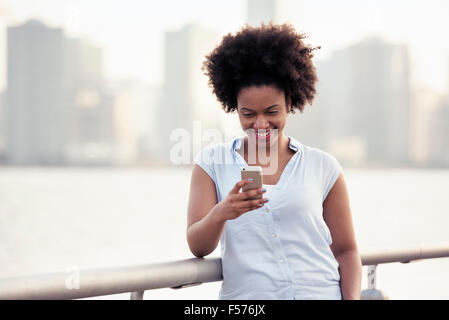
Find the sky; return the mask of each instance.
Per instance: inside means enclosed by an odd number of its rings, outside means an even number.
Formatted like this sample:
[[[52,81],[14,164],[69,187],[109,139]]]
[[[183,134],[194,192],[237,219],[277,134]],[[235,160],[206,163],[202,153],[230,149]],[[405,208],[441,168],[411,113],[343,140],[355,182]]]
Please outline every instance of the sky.
[[[246,21],[246,1],[242,0],[168,0],[162,1],[146,0],[0,0],[0,89],[5,88],[6,52],[6,26],[20,24],[31,18],[41,19],[47,26],[64,28],[66,35],[73,37],[84,37],[104,48],[105,70],[107,78],[137,78],[154,85],[159,85],[163,82],[164,32],[179,29],[187,23],[194,23],[215,31],[221,35],[237,31]],[[449,10],[449,0],[383,0],[371,1],[349,0],[315,0],[311,1],[291,0],[281,0],[280,14],[299,30],[308,33],[310,44],[323,47],[315,55],[317,59],[323,59],[332,54],[334,50],[345,47],[371,35],[379,35],[389,41],[409,45],[413,64],[412,74],[414,83],[419,86],[428,86],[443,93],[449,88],[449,40],[445,34],[449,28],[449,20],[446,15]]]

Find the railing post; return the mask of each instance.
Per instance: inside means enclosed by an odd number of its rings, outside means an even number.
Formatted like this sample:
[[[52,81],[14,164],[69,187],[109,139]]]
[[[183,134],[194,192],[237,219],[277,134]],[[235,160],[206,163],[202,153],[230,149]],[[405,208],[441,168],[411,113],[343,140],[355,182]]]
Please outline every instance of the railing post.
[[[130,299],[131,300],[143,300],[144,292],[145,291],[137,291],[135,292],[131,292]]]
[[[368,267],[368,274],[367,272],[368,280],[368,289],[363,290],[361,293],[361,299],[364,300],[388,300],[389,298],[385,293],[380,290],[376,289],[376,273],[377,265],[371,265],[369,266]]]
[[[376,273],[377,265],[370,265],[372,266],[368,266],[368,289],[376,289]]]

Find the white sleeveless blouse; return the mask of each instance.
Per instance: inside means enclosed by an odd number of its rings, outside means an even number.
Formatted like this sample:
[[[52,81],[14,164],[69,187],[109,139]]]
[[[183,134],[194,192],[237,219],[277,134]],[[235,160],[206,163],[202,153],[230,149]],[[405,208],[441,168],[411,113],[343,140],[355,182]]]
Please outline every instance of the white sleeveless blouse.
[[[289,161],[276,185],[266,185],[268,202],[263,207],[246,213],[236,219],[227,221],[220,241],[222,261],[223,281],[219,295],[219,299],[341,299],[340,279],[338,264],[329,247],[332,241],[329,230],[323,218],[323,202],[341,172],[341,167],[335,158],[329,153],[302,144],[289,136],[289,147],[296,152]],[[237,181],[241,180],[240,168],[248,165],[237,151],[242,146],[243,137],[238,137],[229,142],[205,147],[195,158],[194,163],[199,165],[215,183],[218,201],[224,199]]]

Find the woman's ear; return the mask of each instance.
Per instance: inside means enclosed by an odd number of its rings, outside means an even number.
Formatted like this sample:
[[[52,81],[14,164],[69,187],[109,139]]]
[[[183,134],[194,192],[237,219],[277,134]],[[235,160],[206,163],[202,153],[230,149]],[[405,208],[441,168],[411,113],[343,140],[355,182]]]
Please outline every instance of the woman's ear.
[[[286,97],[286,103],[287,113],[290,113],[291,107],[291,99],[290,97]]]

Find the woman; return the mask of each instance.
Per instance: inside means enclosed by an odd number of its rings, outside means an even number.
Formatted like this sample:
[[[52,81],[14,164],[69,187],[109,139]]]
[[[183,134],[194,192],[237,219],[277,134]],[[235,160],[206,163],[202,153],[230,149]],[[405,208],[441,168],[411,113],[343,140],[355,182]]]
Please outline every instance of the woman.
[[[303,44],[304,35],[297,33],[291,25],[263,25],[259,27],[245,27],[234,35],[228,34],[206,59],[204,69],[214,93],[226,112],[237,112],[245,137],[237,137],[233,141],[206,147],[196,157],[191,180],[187,227],[187,240],[192,253],[199,258],[208,255],[221,243],[223,281],[219,297],[223,299],[360,299],[361,263],[355,239],[347,190],[340,166],[333,155],[304,145],[283,133],[288,113],[294,113],[296,109],[303,111],[305,104],[314,101],[316,72],[311,60],[313,49]],[[240,188],[252,181],[241,180],[240,168],[248,164],[263,167],[263,188],[241,192]]]

